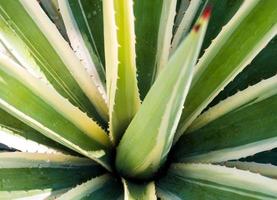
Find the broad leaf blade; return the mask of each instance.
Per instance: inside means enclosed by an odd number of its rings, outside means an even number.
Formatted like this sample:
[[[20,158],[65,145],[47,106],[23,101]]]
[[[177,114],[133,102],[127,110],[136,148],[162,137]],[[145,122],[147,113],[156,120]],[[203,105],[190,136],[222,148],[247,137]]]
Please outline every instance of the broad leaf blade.
[[[239,10],[217,37],[198,63],[196,69],[187,101],[184,106],[185,108],[181,118],[177,133],[175,138],[175,142],[181,136],[192,122],[205,108],[220,91],[244,68],[249,64],[252,60],[266,45],[276,33],[277,29],[277,11],[275,8],[277,5],[277,1],[271,0],[261,1],[257,1],[245,1]],[[253,33],[250,37],[249,33]]]
[[[167,176],[163,178],[157,183],[158,189],[158,196],[167,199],[182,199],[186,200],[193,199],[219,199],[226,200],[239,199],[243,200],[266,199],[276,199],[277,195],[277,190],[276,188],[277,180],[272,179],[256,174],[241,170],[207,164],[174,164],[170,169]]]
[[[59,192],[64,192],[72,187],[85,181],[92,177],[102,174],[102,169],[89,161],[88,162],[81,158],[63,155],[17,153],[0,153],[0,195],[4,199],[12,199],[36,196],[32,198],[38,198],[39,194],[45,198],[49,197],[52,193]]]
[[[99,200],[107,200],[118,199],[122,194],[122,189],[119,182],[108,174],[106,174],[92,179],[70,190],[58,198],[56,199],[59,200],[84,200],[88,199]]]
[[[196,120],[195,126],[191,128],[191,133],[183,135],[177,144],[174,153],[174,158],[179,161],[200,162],[219,162],[246,157],[263,151],[270,150],[277,147],[276,121],[277,103],[276,105],[277,93],[276,85],[277,83],[277,76],[263,81],[256,85],[252,86],[245,90],[225,100],[205,113]]]
[[[138,183],[133,183],[129,181],[123,180],[124,188],[124,200],[156,200],[157,198],[155,194],[155,187],[154,182],[137,184]]]
[[[1,55],[0,60],[0,107],[22,121],[46,136],[77,152],[96,160],[106,166],[107,166],[107,160],[102,163],[93,152],[100,150],[106,157],[110,147],[110,141],[104,130],[99,126],[85,114],[71,104],[56,92],[53,88],[48,86],[39,80],[33,77],[20,66],[8,58]]]
[[[132,0],[124,0],[120,1],[114,0],[103,1],[105,43],[106,66],[107,74],[107,89],[109,102],[110,130],[110,135],[114,143],[117,144],[128,125],[139,108],[140,102],[137,84],[136,74],[135,47],[135,34],[134,25],[133,2]]]
[[[89,113],[91,117],[100,121],[105,124],[104,120],[100,116],[105,119],[107,119],[108,110],[104,100],[93,82],[76,56],[67,43],[60,34],[55,26],[43,11],[36,0],[19,1],[19,0],[13,1],[1,1],[0,4],[0,22],[2,37],[2,42],[8,45],[15,57],[28,61],[30,58],[35,60],[34,68],[38,67],[45,75],[49,81],[64,97],[69,99],[72,103],[80,108],[85,112]],[[23,48],[25,51],[25,55],[22,55]],[[24,43],[24,48],[19,45]],[[13,11],[17,9],[17,13]],[[35,37],[36,42],[33,41]]]
[[[170,60],[165,68],[161,73],[144,100],[140,109],[126,131],[118,147],[117,151],[116,166],[120,172],[127,176],[145,178],[150,176],[157,171],[160,166],[165,160],[170,149],[176,128],[181,115],[182,107],[187,94],[192,76],[192,70],[197,58],[208,21],[209,11],[207,10],[196,24],[194,29],[187,38],[180,46]],[[182,56],[184,52],[188,52],[186,57]]]

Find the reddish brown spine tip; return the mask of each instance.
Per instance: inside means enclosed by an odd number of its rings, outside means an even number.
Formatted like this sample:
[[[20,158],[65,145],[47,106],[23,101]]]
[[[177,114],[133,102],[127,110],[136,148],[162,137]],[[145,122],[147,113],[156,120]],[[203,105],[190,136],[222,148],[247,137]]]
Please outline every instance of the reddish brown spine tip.
[[[202,16],[204,19],[208,19],[210,17],[212,10],[212,6],[211,5],[207,5],[204,10],[202,14]]]
[[[196,24],[193,29],[195,32],[198,32],[200,28],[201,24]]]

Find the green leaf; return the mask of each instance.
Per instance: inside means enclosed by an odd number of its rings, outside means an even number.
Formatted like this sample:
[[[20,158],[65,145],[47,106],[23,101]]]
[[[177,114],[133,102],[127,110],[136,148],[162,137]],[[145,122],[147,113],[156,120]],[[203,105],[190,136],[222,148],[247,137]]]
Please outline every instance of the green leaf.
[[[71,104],[56,92],[53,88],[48,86],[28,73],[25,69],[8,58],[2,55],[0,58],[0,107],[36,130],[48,137],[75,151],[98,161],[108,168],[107,160],[109,156],[110,141],[105,131],[85,114]],[[100,155],[96,155],[96,152],[106,155],[102,158],[99,158]]]
[[[159,169],[160,165],[164,162],[170,149],[176,128],[181,115],[182,107],[189,89],[192,77],[193,67],[197,58],[208,21],[208,11],[206,11],[196,24],[193,30],[171,58],[167,65],[161,73],[144,100],[140,109],[130,124],[123,137],[117,149],[116,165],[119,172],[126,176],[140,178],[146,178],[150,176]],[[183,56],[183,52],[187,52],[187,56]]]
[[[156,56],[157,52],[158,36],[162,7],[164,1],[158,0],[134,0],[134,12],[136,20],[135,21],[136,46],[136,53],[137,57],[136,58],[138,78],[138,85],[139,89],[140,97],[143,100],[148,92],[153,83],[154,78],[155,74],[156,64]]]
[[[56,191],[67,190],[74,186],[102,173],[103,170],[98,166],[92,163],[87,159],[57,154],[10,153],[0,153],[0,196],[4,199],[13,199],[33,196],[38,195],[45,195],[42,197],[46,198]]]
[[[273,149],[272,150],[259,153],[255,154],[255,155],[240,159],[241,161],[252,162],[262,163],[266,164],[270,163],[277,166],[277,148]]]
[[[277,103],[277,90],[276,86],[277,82],[277,76],[263,81],[256,85],[252,86],[245,90],[223,101],[219,104],[201,115],[199,117],[192,126],[190,130],[191,132],[182,136],[176,146],[174,153],[174,159],[183,162],[183,161],[196,162],[219,162],[246,157],[263,151],[270,150],[277,147],[276,141],[277,137],[276,131],[277,129],[276,121]]]
[[[201,51],[200,56],[207,49],[222,29],[230,20],[235,14],[238,10],[244,1],[245,0],[207,0],[207,4],[211,5],[213,8],[213,13],[212,11],[210,22],[207,29],[207,33],[206,33]]]
[[[58,0],[60,11],[64,21],[71,46],[74,50],[75,54],[80,60],[83,65],[84,65],[87,72],[91,76],[101,93],[106,99],[105,82],[105,72],[101,62],[99,53],[98,53],[93,34],[92,33],[92,28],[89,24],[89,22],[92,18],[93,12],[83,8],[90,6],[91,2],[86,0],[81,1],[69,0]],[[94,10],[95,13],[99,11]]]
[[[264,79],[269,78],[277,74],[277,59],[272,59],[276,54],[277,56],[277,36],[275,36],[268,44],[257,56],[233,81],[229,83],[219,95],[211,102],[209,106],[211,106],[215,105],[222,100],[234,94],[239,90],[242,90],[246,88],[251,85],[257,84],[260,80]]]
[[[133,0],[124,0],[120,1],[115,0],[111,1],[103,1],[104,23],[105,53],[106,57],[107,89],[109,102],[110,130],[110,136],[115,144],[117,144],[128,125],[137,111],[140,105],[139,93],[138,92],[136,75],[135,46],[135,32],[134,25],[133,4]]]
[[[255,173],[261,174],[261,175],[276,179],[277,179],[277,166],[276,166],[269,164],[263,164],[252,162],[248,162],[232,161],[228,161],[230,162],[226,162],[222,163],[222,165],[229,167],[235,168],[248,171]]]
[[[200,6],[203,1],[201,0],[196,0],[190,2],[188,7],[184,14],[180,23],[176,30],[176,32],[174,35],[172,42],[172,47],[171,52],[174,52],[184,37],[185,36],[188,34],[194,19],[198,10]],[[184,0],[183,2],[185,2]]]
[[[29,140],[19,135],[15,134],[15,133],[0,126],[0,143],[5,145],[11,149],[18,150],[22,152],[31,152],[50,153],[54,153],[61,152],[60,150],[49,147],[51,146],[43,145],[41,144],[31,140]],[[50,142],[50,144],[55,144],[55,142]],[[40,136],[42,135],[40,134],[39,134]]]
[[[20,63],[26,68],[40,69],[45,75],[49,81],[61,95],[70,100],[70,102],[82,109],[84,112],[88,112],[91,117],[98,120],[103,124],[105,124],[104,120],[100,116],[105,119],[109,118],[107,115],[108,113],[107,106],[97,87],[93,82],[89,75],[68,44],[63,38],[39,5],[36,0],[25,0],[21,1],[16,0],[12,1],[0,1],[0,24],[1,40],[10,50],[17,59],[25,63]],[[13,11],[17,9],[17,13]],[[36,38],[35,42],[32,41]]]
[[[29,143],[33,142],[43,146],[43,149],[47,150],[69,151],[70,153],[70,150],[39,133],[39,132],[27,125],[10,114],[4,110],[0,108],[0,129],[6,129],[0,135],[1,135],[0,139],[0,143],[6,144],[8,146],[23,151],[23,149],[27,149],[26,150],[30,149],[30,146],[25,146],[19,141],[24,141],[25,138]],[[14,143],[12,143],[14,137],[14,139],[19,138],[18,143],[16,144],[20,145],[16,148]],[[9,136],[11,136],[9,140],[2,135]],[[19,149],[18,148],[19,146],[23,148]]]
[[[196,199],[215,200],[213,199],[228,200],[238,199],[243,200],[265,199],[272,200],[277,198],[277,190],[276,188],[277,180],[272,179],[256,174],[237,169],[233,169],[225,167],[207,164],[174,164],[170,169],[167,175],[159,181],[157,183],[157,187],[158,196],[164,199],[180,199],[185,200]]]
[[[44,10],[48,16],[54,23],[58,29],[59,31],[66,40],[68,40],[68,35],[67,37],[65,26],[62,18],[60,13],[60,9],[58,4],[58,0],[40,0],[39,2],[41,6]]]
[[[124,200],[156,200],[157,198],[155,192],[155,186],[154,182],[144,183],[136,184],[138,183],[133,183],[129,181],[123,180],[124,188]]]
[[[158,36],[157,52],[156,57],[156,67],[155,78],[157,77],[160,72],[166,65],[169,59],[169,55],[171,46],[172,35],[173,31],[174,20],[176,12],[175,10],[177,4],[177,0],[172,0],[170,1],[163,1],[162,11],[161,13],[159,29]]]
[[[197,65],[189,94],[186,102],[184,106],[185,108],[181,118],[177,133],[176,132],[175,142],[181,136],[192,122],[205,108],[220,91],[241,71],[249,64],[252,60],[266,45],[277,32],[277,11],[275,8],[277,5],[277,1],[273,0],[260,1],[254,0],[252,1],[244,1],[238,12],[235,15],[223,29],[201,58]]]
[[[99,200],[110,200],[118,199],[122,193],[122,189],[119,182],[115,179],[107,174],[106,174],[95,178],[94,178],[72,189],[64,194],[58,198],[56,199],[59,200],[77,200],[81,199],[84,200],[88,199]]]

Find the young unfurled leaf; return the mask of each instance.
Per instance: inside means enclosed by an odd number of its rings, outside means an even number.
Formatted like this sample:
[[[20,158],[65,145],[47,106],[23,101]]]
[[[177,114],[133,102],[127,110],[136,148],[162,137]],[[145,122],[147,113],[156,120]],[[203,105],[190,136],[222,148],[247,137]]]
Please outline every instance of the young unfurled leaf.
[[[196,61],[201,45],[208,21],[210,9],[206,9],[187,38],[183,42],[175,53],[171,58],[165,68],[161,73],[144,100],[140,109],[126,131],[117,149],[116,165],[119,172],[126,176],[142,178],[146,178],[150,176],[159,169],[160,165],[164,162],[171,146],[175,131],[179,121],[185,99],[190,86],[190,82],[192,78],[193,67]]]
[[[140,102],[136,74],[136,69],[135,36],[134,21],[133,4],[132,0],[108,0],[103,2],[104,24],[106,71],[107,77],[107,86],[110,122],[110,136],[115,144],[117,144],[128,125],[139,108]]]

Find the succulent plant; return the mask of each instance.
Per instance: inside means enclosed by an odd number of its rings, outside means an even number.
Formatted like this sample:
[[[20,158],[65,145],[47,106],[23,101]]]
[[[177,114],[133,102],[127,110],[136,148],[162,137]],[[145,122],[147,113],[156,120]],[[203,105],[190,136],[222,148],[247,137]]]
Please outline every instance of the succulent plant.
[[[179,200],[232,199],[277,199],[277,42],[277,0],[82,0],[0,0],[0,182],[0,199],[102,199],[146,200],[159,199]]]

